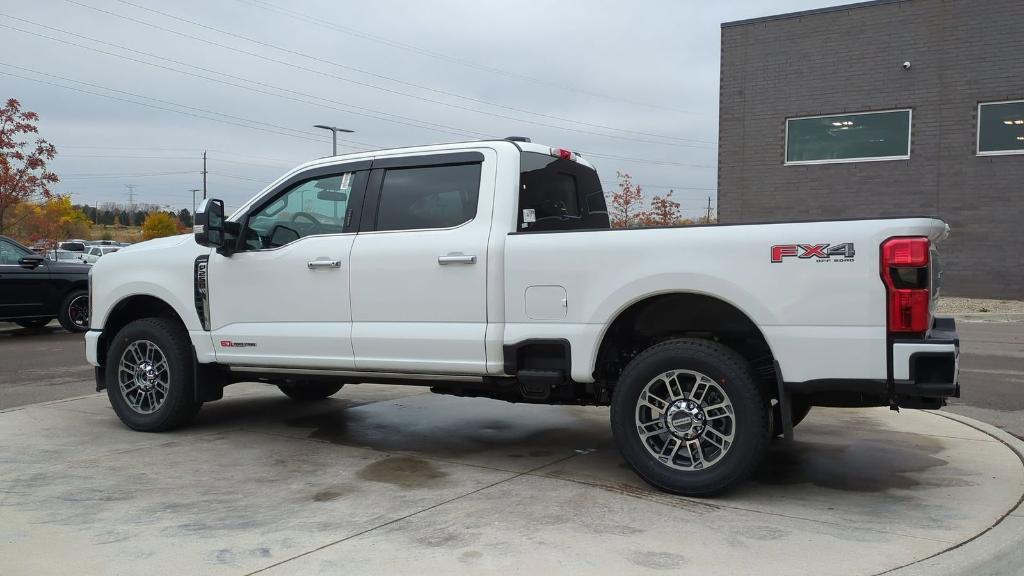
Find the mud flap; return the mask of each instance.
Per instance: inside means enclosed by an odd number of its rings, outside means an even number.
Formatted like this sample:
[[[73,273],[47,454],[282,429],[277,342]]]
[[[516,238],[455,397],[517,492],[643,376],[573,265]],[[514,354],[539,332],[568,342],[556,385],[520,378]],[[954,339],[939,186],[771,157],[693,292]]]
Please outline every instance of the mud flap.
[[[793,441],[792,405],[790,392],[786,388],[779,363],[778,364],[777,360],[773,362],[776,376],[778,392],[778,400],[780,408],[783,437],[785,441]]]

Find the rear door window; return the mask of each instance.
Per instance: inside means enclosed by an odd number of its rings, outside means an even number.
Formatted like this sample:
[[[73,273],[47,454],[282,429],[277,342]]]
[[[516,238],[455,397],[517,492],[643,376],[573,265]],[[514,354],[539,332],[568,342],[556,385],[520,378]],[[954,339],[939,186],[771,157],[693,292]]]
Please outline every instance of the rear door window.
[[[469,164],[387,169],[384,174],[377,214],[375,229],[379,231],[412,230],[450,228],[472,220],[476,214],[479,195],[481,164]]]
[[[521,232],[610,228],[604,194],[596,171],[580,163],[535,152],[522,152],[521,159],[518,220],[517,230]]]

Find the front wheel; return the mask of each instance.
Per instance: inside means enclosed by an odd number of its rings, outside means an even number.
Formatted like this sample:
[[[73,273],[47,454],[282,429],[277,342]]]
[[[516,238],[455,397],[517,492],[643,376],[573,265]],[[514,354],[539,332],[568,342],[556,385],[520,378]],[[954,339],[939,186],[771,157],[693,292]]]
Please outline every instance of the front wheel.
[[[166,431],[180,426],[191,420],[203,404],[195,399],[195,387],[191,343],[185,329],[176,322],[165,318],[144,318],[130,323],[118,332],[109,346],[105,367],[106,388],[109,400],[115,412],[124,424],[135,430],[151,432]]]
[[[303,382],[297,382],[293,383],[278,385],[278,388],[289,397],[295,400],[303,402],[308,402],[322,400],[327,398],[338,392],[342,387],[342,385],[327,385],[315,383]]]
[[[678,339],[657,344],[640,353],[624,369],[614,390],[611,408],[612,430],[620,451],[627,462],[645,481],[660,489],[681,495],[710,496],[743,481],[759,463],[769,440],[769,406],[748,363],[732,350],[716,342],[693,339]]]
[[[70,332],[83,332],[89,330],[89,296],[87,290],[74,290],[64,297],[58,316],[59,322],[64,329]]]

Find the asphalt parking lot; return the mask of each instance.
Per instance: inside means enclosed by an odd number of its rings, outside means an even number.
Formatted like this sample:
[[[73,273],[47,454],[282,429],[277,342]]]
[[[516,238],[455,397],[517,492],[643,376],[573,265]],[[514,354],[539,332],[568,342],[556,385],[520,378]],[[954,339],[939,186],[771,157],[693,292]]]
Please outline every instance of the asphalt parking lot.
[[[795,443],[776,442],[755,478],[723,497],[707,500],[674,497],[648,488],[625,466],[614,447],[604,408],[514,405],[496,401],[436,396],[420,388],[370,385],[348,386],[327,402],[299,405],[267,385],[243,384],[229,387],[225,400],[205,405],[193,426],[168,434],[144,434],[127,431],[111,412],[104,395],[92,392],[91,370],[81,359],[81,337],[49,329],[38,332],[5,330],[0,341],[0,569],[0,574],[104,574],[172,573],[241,575],[260,574],[586,573],[861,574],[1019,574],[1024,562],[1024,468],[1019,452],[1024,444],[992,427],[958,418],[956,411],[998,417],[1004,427],[1024,433],[1019,383],[1022,378],[1024,324],[962,324],[964,398],[947,412],[815,409],[798,429]]]

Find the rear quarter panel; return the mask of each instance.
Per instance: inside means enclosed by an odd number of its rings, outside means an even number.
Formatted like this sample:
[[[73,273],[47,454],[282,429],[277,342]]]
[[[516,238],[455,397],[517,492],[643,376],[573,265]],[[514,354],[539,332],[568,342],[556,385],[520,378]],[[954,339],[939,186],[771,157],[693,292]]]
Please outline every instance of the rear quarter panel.
[[[936,240],[945,233],[945,223],[929,218],[910,219],[872,220],[554,233],[511,234],[506,241],[505,343],[513,343],[530,338],[566,338],[572,345],[572,376],[576,381],[592,382],[595,358],[604,332],[617,315],[636,302],[653,295],[676,292],[704,294],[724,300],[745,313],[761,329],[787,381],[796,382],[824,378],[886,378],[886,335],[885,292],[879,273],[879,245],[886,238],[905,235],[927,235]],[[525,295],[529,286],[563,286],[566,292],[566,315],[560,320],[532,320],[526,312]],[[778,263],[771,262],[771,246],[779,244],[837,244],[854,243],[853,259],[789,257]]]

